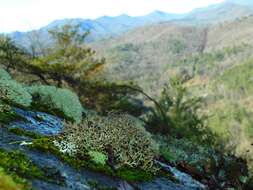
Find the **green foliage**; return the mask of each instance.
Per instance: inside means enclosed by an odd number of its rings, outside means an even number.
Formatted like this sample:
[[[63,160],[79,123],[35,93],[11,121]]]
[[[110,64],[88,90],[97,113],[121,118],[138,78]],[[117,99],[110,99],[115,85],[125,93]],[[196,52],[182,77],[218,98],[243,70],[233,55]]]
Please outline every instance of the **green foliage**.
[[[134,99],[130,97],[125,96],[125,97],[120,98],[119,100],[115,100],[110,102],[111,103],[110,105],[108,101],[108,106],[103,108],[103,110],[110,111],[119,111],[124,113],[128,113],[129,114],[137,117],[141,115],[144,111],[145,108],[143,104],[137,100]]]
[[[93,162],[97,163],[95,164],[105,165],[107,160],[108,160],[108,159],[107,155],[104,154],[100,152],[94,151],[89,151],[88,154],[91,158]]]
[[[206,140],[210,141],[211,133],[207,129],[204,122],[206,118],[200,114],[199,111],[201,107],[202,102],[200,98],[192,97],[188,95],[187,88],[183,85],[183,81],[177,78],[173,78],[168,85],[164,89],[160,101],[159,100],[160,109],[156,108],[153,112],[153,115],[151,116],[149,125],[152,126],[152,130],[163,132],[167,132],[170,131],[172,136],[173,135],[180,138],[183,137],[188,138],[192,138],[196,140]],[[165,119],[163,118],[165,113]]]
[[[100,82],[86,82],[79,85],[80,89],[78,90],[80,95],[80,99],[83,105],[85,105],[90,109],[96,110],[98,112],[102,114],[105,114],[112,111],[118,111],[131,114],[131,115],[138,116],[143,112],[143,106],[137,101],[133,98],[138,93],[130,88],[135,88],[135,86],[131,84],[123,85],[114,83]]]
[[[244,159],[231,155],[227,152],[224,152],[224,147],[215,145],[216,146],[211,146],[207,144],[200,144],[187,139],[178,139],[170,137],[156,136],[156,140],[160,143],[160,150],[162,154],[167,161],[172,162],[183,170],[190,172],[194,175],[200,176],[199,175],[203,178],[209,178],[210,176],[217,181],[213,183],[211,187],[213,189],[225,189],[229,187],[241,187],[242,190],[249,181],[250,176],[248,170],[247,163]]]
[[[249,112],[244,108],[237,104],[232,104],[231,102],[227,102],[224,106],[220,105],[220,107],[216,109],[215,108],[215,113],[212,114],[208,121],[209,123],[209,127],[224,138],[228,139],[227,138],[232,135],[229,132],[233,130],[231,128],[237,124],[238,125],[249,126],[247,127],[251,128],[253,120],[251,118],[251,113]]]
[[[32,65],[36,71],[42,74],[45,80],[52,79],[58,82],[58,86],[62,86],[63,82],[71,83],[74,79],[78,79],[82,80],[87,79],[94,74],[98,72],[105,61],[104,59],[101,60],[95,59],[94,54],[96,53],[92,49],[85,46],[84,41],[88,33],[81,34],[78,26],[65,25],[49,32],[55,42],[53,48],[48,48],[45,54],[36,58],[32,61]]]
[[[24,64],[27,54],[22,49],[18,47],[12,39],[6,36],[2,35],[0,37],[0,64],[4,65],[6,67],[7,71],[9,70],[17,67],[17,65],[21,65]]]
[[[252,85],[252,73],[253,75],[252,59],[247,60],[249,61],[244,61],[228,68],[218,77],[214,81],[213,86],[211,86],[212,92],[212,100],[208,104],[208,110],[210,114],[208,121],[208,125],[210,129],[222,138],[224,143],[229,149],[233,149],[233,153],[247,159],[250,168],[252,168],[252,143],[253,133],[252,126],[253,122],[252,117],[252,94],[253,90]]]
[[[246,107],[239,104],[241,103],[234,103],[230,101],[223,101],[226,102],[222,105],[219,105],[219,107],[212,110],[212,114],[208,120],[208,125],[212,131],[216,133],[219,137],[223,139],[223,144],[225,144],[227,149],[232,150],[233,154],[237,155],[241,155],[243,158],[247,158],[248,163],[250,168],[252,169],[252,145],[253,132],[252,127],[253,123],[252,114],[253,112]]]
[[[80,122],[82,116],[83,108],[76,94],[67,89],[62,89],[51,86],[31,86],[33,87],[28,87],[26,88],[33,98],[33,106],[35,106],[38,110],[47,111],[62,116],[67,119],[72,120],[70,121]]]
[[[250,60],[246,62],[246,63],[235,66],[228,70],[224,72],[224,74],[220,77],[218,78],[217,83],[222,83],[226,85],[230,89],[232,89],[243,95],[251,93],[253,90],[252,84],[253,78],[252,80],[253,68],[253,60]]]
[[[177,158],[175,154],[171,152],[173,151],[170,150],[170,147],[166,146],[161,146],[160,148],[160,152],[164,159],[168,162],[172,163],[177,161]]]
[[[201,117],[197,114],[199,112],[197,112],[200,107],[201,100],[199,98],[195,98],[187,97],[187,90],[183,85],[182,81],[179,80],[181,79],[172,79],[168,86],[166,87],[162,93],[162,96],[160,100],[160,103],[170,118],[172,128],[177,129],[176,131],[180,133],[185,137],[190,135],[192,133],[198,134],[194,132],[197,132],[195,131],[201,129],[203,125],[203,121]]]
[[[171,137],[156,136],[156,140],[158,141],[160,145],[160,149],[161,153],[164,157],[168,161],[176,163],[184,161],[189,164],[195,165],[199,164],[202,160],[206,160],[207,159],[214,153],[214,149],[210,146],[205,144],[200,144],[187,139],[186,138],[178,139]]]
[[[130,116],[126,115],[118,115],[112,114],[107,117],[103,117],[93,114],[87,117],[80,125],[71,125],[67,127],[63,135],[57,142],[57,146],[61,149],[66,149],[62,147],[76,147],[70,152],[74,155],[82,155],[84,156],[90,151],[106,152],[113,165],[117,168],[122,168],[126,167],[142,169],[146,171],[154,171],[154,159],[157,154],[157,145],[152,139],[150,134],[146,132],[141,121]]]
[[[29,107],[32,101],[32,97],[31,96],[22,85],[13,80],[0,80],[0,99],[3,101],[16,106]]]
[[[170,46],[169,44],[170,52],[171,50],[174,54],[178,54],[180,53],[186,48],[184,43],[181,41],[177,39],[173,39],[169,40],[169,42]]]
[[[0,67],[0,80],[11,80],[11,77],[8,72],[4,70],[4,69]]]
[[[117,45],[119,46],[114,47],[111,49],[107,50],[107,56],[105,57],[109,58],[110,62],[117,63],[117,64],[112,65],[112,68],[116,69],[117,73],[121,72],[121,71],[125,70],[126,66],[129,69],[129,65],[130,66],[134,63],[139,60],[141,60],[141,55],[140,55],[142,48],[141,46],[135,45],[131,43],[126,43],[128,44]],[[121,65],[121,67],[118,67],[118,63],[122,64]],[[128,70],[128,73],[132,71],[131,70]]]
[[[199,54],[194,54],[190,56],[187,56],[182,59],[181,59],[173,64],[173,68],[169,65],[168,68],[169,69],[181,68],[185,67],[191,70],[192,74],[195,75],[204,76],[208,75],[217,76],[217,74],[220,74],[220,67],[224,66],[222,65],[226,60],[230,60],[231,57],[243,52],[244,51],[251,46],[245,44],[241,44],[241,45],[229,47],[225,47],[222,49],[217,50],[208,52],[206,52]]]

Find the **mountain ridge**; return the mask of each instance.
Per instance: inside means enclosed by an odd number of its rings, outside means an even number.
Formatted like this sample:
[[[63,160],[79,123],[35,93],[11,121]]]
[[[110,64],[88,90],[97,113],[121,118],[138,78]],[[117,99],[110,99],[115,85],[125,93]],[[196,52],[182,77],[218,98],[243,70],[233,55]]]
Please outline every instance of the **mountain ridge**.
[[[163,22],[172,22],[177,24],[190,25],[205,25],[232,20],[253,14],[253,2],[246,0],[242,1],[236,0],[227,0],[222,3],[210,5],[206,7],[202,8],[198,8],[188,13],[180,14],[167,13],[159,10],[154,11],[149,14],[142,16],[131,16],[124,14],[115,17],[109,16],[103,16],[93,20],[89,19],[76,18],[68,19],[56,20],[41,28],[40,29],[27,32],[15,32],[8,34],[15,42],[24,47],[27,48],[31,47],[32,43],[40,41],[40,43],[50,43],[50,37],[47,31],[61,26],[67,24],[76,25],[80,25],[80,31],[90,31],[90,34],[87,39],[87,42],[92,42],[117,36],[124,34],[124,33],[146,25],[157,24]],[[247,5],[252,5],[252,7]]]
[[[38,39],[42,39],[41,41],[47,42],[49,39],[47,31],[61,26],[67,24],[76,25],[80,25],[80,29],[83,31],[90,31],[91,35],[88,38],[88,42],[94,41],[102,39],[111,37],[125,32],[135,28],[149,24],[157,23],[171,20],[181,18],[181,15],[175,14],[170,14],[163,12],[159,11],[155,11],[145,16],[140,16],[134,17],[124,14],[115,17],[107,16],[103,16],[93,20],[89,19],[76,18],[68,19],[56,20],[41,28],[37,30],[33,30],[28,32],[21,32],[17,31],[9,34],[10,37],[19,44],[28,47],[31,42],[29,42],[30,38],[36,33]]]

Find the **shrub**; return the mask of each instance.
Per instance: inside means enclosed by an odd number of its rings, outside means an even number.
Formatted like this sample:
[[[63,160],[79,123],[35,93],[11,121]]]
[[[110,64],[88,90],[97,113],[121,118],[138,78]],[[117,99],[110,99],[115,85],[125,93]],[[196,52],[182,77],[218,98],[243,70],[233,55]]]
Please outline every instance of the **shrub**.
[[[0,67],[0,80],[11,80],[11,77],[8,72],[3,69]]]
[[[31,95],[23,88],[23,86],[15,81],[11,80],[0,80],[0,99],[6,102],[15,106],[19,106],[26,107],[30,106],[32,99]]]
[[[205,122],[207,117],[201,113],[202,104],[203,102],[202,98],[195,97],[190,95],[188,89],[184,85],[184,81],[176,77],[171,79],[169,84],[165,87],[160,98],[159,103],[159,110],[157,106],[153,111],[153,114],[150,116],[149,121],[150,126],[152,126],[152,130],[156,132],[169,133],[173,136],[180,138],[184,137],[190,139],[202,142],[206,141],[212,144],[214,136],[211,132],[206,126]]]
[[[83,108],[79,100],[78,96],[74,93],[67,89],[63,89],[57,88],[53,86],[33,86],[27,88],[28,92],[30,92],[33,98],[33,106],[36,106],[36,108],[42,111],[48,111],[53,113],[54,114],[59,115],[69,120],[77,122],[80,122],[82,116]]]
[[[179,139],[174,138],[170,137],[156,136],[157,143],[158,141],[160,145],[160,150],[162,155],[167,161],[174,162],[180,162],[184,161],[190,164],[194,164],[195,165],[199,164],[202,160],[207,160],[210,156],[214,154],[214,149],[211,147],[204,144],[199,144],[189,140],[185,138]]]
[[[113,102],[112,100],[110,106],[108,106],[108,109],[111,110],[119,111],[125,113],[127,113],[136,117],[137,117],[143,114],[145,109],[145,108],[142,102],[132,98],[125,96],[120,100]]]
[[[103,153],[107,153],[109,161],[119,168],[127,167],[132,168],[138,168],[147,171],[153,171],[154,159],[157,154],[158,147],[152,139],[151,135],[144,129],[142,122],[129,115],[121,114],[122,115],[111,114],[107,117],[99,116],[95,114],[91,115],[91,113],[81,124],[77,125],[67,125],[64,134],[56,141],[56,145],[62,150],[61,146],[66,146],[75,144],[77,148],[73,151],[75,155],[84,156],[90,151],[94,151]]]
[[[224,147],[221,145],[213,147],[209,145],[196,143],[184,138],[180,139],[169,137],[156,136],[155,139],[159,142],[160,146],[160,150],[162,155],[167,161],[172,162],[184,171],[192,172],[190,173],[197,178],[201,177],[202,178],[210,179],[210,177],[214,179],[214,183],[209,186],[210,189],[229,189],[233,187],[242,187],[240,189],[245,189],[244,187],[249,181],[249,173],[246,160],[237,157],[224,151]]]

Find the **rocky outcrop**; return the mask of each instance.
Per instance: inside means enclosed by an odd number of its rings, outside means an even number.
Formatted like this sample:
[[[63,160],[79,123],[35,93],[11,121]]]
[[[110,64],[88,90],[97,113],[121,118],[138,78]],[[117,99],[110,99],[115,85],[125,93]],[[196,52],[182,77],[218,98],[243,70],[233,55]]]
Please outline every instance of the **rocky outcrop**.
[[[18,128],[36,133],[40,135],[56,135],[60,133],[63,127],[61,119],[45,113],[25,111],[20,109],[15,109],[16,113],[20,116],[20,120],[10,124],[9,126],[4,127],[0,127],[0,149],[4,149],[7,151],[14,151],[18,150],[25,154],[36,166],[45,172],[47,176],[47,180],[35,179],[30,179],[33,189],[40,190],[70,190],[68,189],[80,190],[99,189],[100,185],[107,189],[130,190],[184,190],[192,190],[205,189],[202,185],[191,178],[187,175],[180,172],[174,168],[163,164],[163,167],[167,168],[170,172],[174,173],[179,182],[177,183],[173,182],[166,178],[157,178],[152,181],[144,182],[129,183],[120,179],[112,177],[83,168],[79,170],[75,169],[62,161],[53,154],[40,152],[39,150],[34,150],[30,149],[26,146],[33,142],[30,137],[15,134],[10,132],[9,128]],[[97,187],[92,187],[91,183],[95,182]]]

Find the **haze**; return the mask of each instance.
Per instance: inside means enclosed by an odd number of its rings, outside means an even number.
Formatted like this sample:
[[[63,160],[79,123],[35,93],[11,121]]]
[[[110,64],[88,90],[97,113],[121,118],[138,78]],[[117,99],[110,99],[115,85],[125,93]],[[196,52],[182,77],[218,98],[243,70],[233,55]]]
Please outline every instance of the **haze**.
[[[172,13],[183,13],[188,12],[195,8],[207,6],[211,4],[222,2],[224,0],[177,0],[179,1],[171,0],[102,0],[104,1],[98,0],[43,0],[0,0],[0,32],[25,31],[39,28],[54,20],[68,18],[89,18],[93,19],[104,15],[111,16],[116,16],[124,13],[133,16],[144,15],[156,10]]]

